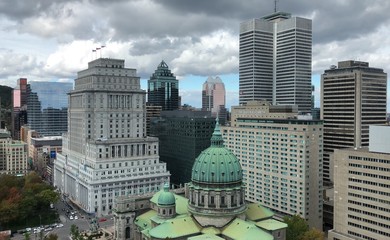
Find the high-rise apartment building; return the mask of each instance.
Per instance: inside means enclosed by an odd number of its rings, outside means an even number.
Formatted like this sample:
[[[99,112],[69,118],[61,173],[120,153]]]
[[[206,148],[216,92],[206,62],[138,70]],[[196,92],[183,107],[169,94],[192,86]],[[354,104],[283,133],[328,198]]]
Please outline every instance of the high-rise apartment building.
[[[177,111],[162,111],[160,119],[154,119],[151,123],[151,135],[159,138],[160,146],[160,159],[167,164],[168,169],[172,175],[171,176],[172,183],[185,185],[183,184],[190,182],[191,173],[195,158],[205,149],[210,145],[210,138],[213,132],[215,125],[215,118],[211,116],[210,111],[175,110]]]
[[[27,115],[28,117],[27,121],[29,128],[35,130],[41,136],[60,136],[67,131],[67,126],[68,94],[73,88],[73,83],[55,82],[33,82],[35,81],[29,83],[30,89],[27,99]]]
[[[149,105],[161,106],[163,111],[168,110],[177,110],[179,107],[179,91],[178,93],[179,86],[179,82],[171,71],[166,63],[163,60],[158,66],[154,73],[148,81],[148,98],[147,100]]]
[[[211,111],[213,117],[217,117],[218,114],[221,124],[225,123],[227,116],[227,112],[225,107],[226,101],[226,95],[225,86],[221,79],[218,76],[214,78],[210,77],[204,82],[202,90],[202,111]]]
[[[332,66],[322,74],[321,81],[321,118],[324,122],[324,182],[333,182],[333,165],[331,159],[331,155],[335,149],[355,147],[368,146],[369,140],[369,125],[386,124],[386,104],[387,82],[387,74],[383,72],[383,69],[369,67],[369,62],[349,61],[338,62],[338,67]]]
[[[78,72],[74,90],[69,93],[68,130],[63,136],[62,154],[58,154],[54,164],[54,184],[63,194],[87,212],[94,213],[98,216],[111,213],[115,197],[158,191],[164,182],[169,182],[170,175],[166,168],[166,164],[159,161],[158,148],[158,138],[147,137],[145,131],[145,91],[140,88],[140,79],[136,74],[136,69],[125,68],[124,60],[101,58],[88,63],[88,69]]]
[[[255,102],[251,101],[245,106],[232,107],[232,119],[230,127],[221,127],[225,144],[239,159],[243,170],[243,178],[246,185],[246,194],[245,199],[250,202],[258,202],[271,209],[280,216],[297,214],[308,221],[309,226],[322,230],[322,143],[323,125],[322,121],[306,120],[299,120],[291,117],[298,112],[291,106],[274,106],[264,102]]]
[[[244,104],[249,101],[254,100],[266,100],[274,104],[297,104],[300,112],[310,112],[311,108],[311,73],[312,51],[312,20],[299,17],[291,17],[291,13],[277,12],[258,19],[253,19],[240,24],[239,63],[239,103]]]
[[[390,173],[390,150],[389,146],[390,138],[390,126],[370,126],[369,147],[341,149],[334,150],[334,163],[335,167],[334,172],[334,229],[330,231],[328,239],[333,240],[367,239],[374,240],[390,239]]]
[[[27,114],[26,110],[27,106],[26,107],[28,93],[29,91],[27,83],[27,78],[21,78],[17,80],[17,86],[13,89],[12,96],[13,100],[12,117],[12,135],[13,139],[20,139],[20,129],[23,125],[27,123]]]

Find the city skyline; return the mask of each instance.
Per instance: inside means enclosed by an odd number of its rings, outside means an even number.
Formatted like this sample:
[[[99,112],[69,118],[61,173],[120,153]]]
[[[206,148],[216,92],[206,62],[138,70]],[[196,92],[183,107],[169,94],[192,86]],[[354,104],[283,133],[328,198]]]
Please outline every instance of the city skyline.
[[[0,77],[0,84],[15,87],[17,78],[24,77],[36,81],[64,81],[73,82],[78,71],[85,68],[88,61],[99,57],[124,58],[129,66],[137,69],[142,80],[142,88],[146,91],[146,81],[160,60],[165,60],[179,80],[182,103],[188,103],[196,107],[201,107],[201,85],[208,76],[220,76],[225,82],[227,93],[227,107],[238,105],[238,39],[240,22],[262,17],[274,11],[274,2],[265,0],[239,2],[233,1],[202,1],[194,3],[190,1],[123,1],[112,3],[91,0],[82,2],[74,1],[58,1],[47,4],[36,2],[27,4],[2,3],[0,11],[0,30],[3,37],[0,41],[0,63],[3,67]],[[316,87],[317,107],[319,96],[319,74],[339,61],[352,59],[370,62],[374,66],[381,68],[390,73],[390,39],[382,38],[390,33],[390,18],[387,13],[390,9],[390,3],[386,1],[328,1],[323,3],[301,0],[292,4],[286,1],[278,1],[277,9],[298,16],[313,19],[313,74],[312,81]],[[106,47],[93,53],[92,50],[102,46]],[[388,96],[387,107],[389,112],[390,105]]]

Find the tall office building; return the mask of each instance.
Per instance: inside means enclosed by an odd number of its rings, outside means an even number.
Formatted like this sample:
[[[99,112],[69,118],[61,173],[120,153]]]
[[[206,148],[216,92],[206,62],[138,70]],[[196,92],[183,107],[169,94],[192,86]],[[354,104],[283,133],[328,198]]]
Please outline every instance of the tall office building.
[[[246,184],[246,194],[245,199],[250,202],[258,202],[274,211],[278,216],[292,215],[296,214],[307,220],[310,227],[322,229],[322,143],[323,125],[322,121],[293,119],[297,112],[291,105],[285,106],[280,105],[274,106],[264,101],[260,102],[251,101],[245,106],[232,107],[232,119],[230,127],[221,127],[225,144],[239,159],[243,170],[243,179]]]
[[[29,83],[30,89],[27,99],[27,114],[28,118],[27,122],[30,129],[35,130],[41,136],[60,136],[67,131],[68,94],[73,88],[73,83],[53,82],[33,82],[35,81]]]
[[[215,118],[211,116],[210,111],[175,110],[177,111],[163,111],[160,118],[151,121],[151,135],[159,138],[160,146],[160,159],[167,164],[168,169],[172,175],[170,180],[177,185],[190,182],[191,172],[194,160],[200,153],[210,145],[210,140],[215,124]]]
[[[178,88],[179,90],[178,84],[179,85],[178,81],[167,65],[163,60],[158,66],[154,73],[148,81],[148,104],[150,105],[161,106],[163,111],[168,110],[177,110],[179,107],[179,95]]]
[[[334,154],[335,167],[334,174],[334,229],[330,231],[328,239],[333,240],[368,239],[382,240],[383,239],[390,239],[390,178],[390,150],[389,146],[390,138],[390,126],[370,126],[369,147],[341,149],[335,149]]]
[[[211,111],[212,116],[216,117],[218,115],[222,124],[226,121],[226,110],[225,106],[226,102],[226,97],[225,86],[221,79],[218,76],[214,78],[210,77],[204,82],[202,90],[202,111]]]
[[[164,182],[169,182],[170,175],[166,168],[166,164],[159,161],[158,148],[158,138],[146,137],[145,128],[145,91],[140,89],[140,79],[136,74],[136,69],[125,68],[123,60],[100,58],[88,63],[88,69],[78,72],[78,77],[75,81],[75,89],[69,93],[68,132],[63,135],[63,143],[62,154],[58,154],[54,164],[54,185],[73,202],[86,211],[100,216],[111,213],[115,197],[119,196],[152,192],[159,190]]]
[[[349,61],[338,62],[338,67],[332,66],[322,74],[321,81],[321,118],[324,122],[324,182],[333,182],[333,165],[331,159],[331,155],[335,149],[354,147],[368,146],[369,140],[369,125],[382,124],[386,124],[386,103],[387,81],[387,74],[383,72],[383,69],[369,67],[369,62]]]
[[[239,63],[239,103],[244,104],[249,101],[254,100],[266,100],[274,104],[297,104],[300,112],[310,112],[311,108],[311,77],[312,43],[312,20],[298,17],[291,17],[291,13],[277,12],[258,19],[253,19],[240,24]]]
[[[12,118],[12,135],[13,139],[20,139],[20,129],[23,125],[27,123],[27,114],[26,110],[27,106],[26,107],[28,93],[29,91],[27,83],[27,78],[21,78],[17,80],[17,85],[13,90],[12,95],[13,99]]]

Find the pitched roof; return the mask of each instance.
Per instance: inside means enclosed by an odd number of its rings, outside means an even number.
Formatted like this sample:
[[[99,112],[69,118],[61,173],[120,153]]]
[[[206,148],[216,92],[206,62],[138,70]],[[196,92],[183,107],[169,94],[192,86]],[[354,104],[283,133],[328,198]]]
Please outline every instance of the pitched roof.
[[[229,239],[246,240],[273,240],[274,238],[272,235],[259,228],[255,225],[252,223],[244,221],[240,219],[236,219],[231,223],[222,231],[222,235],[228,237]]]
[[[269,231],[273,231],[285,228],[287,228],[288,225],[285,223],[278,221],[274,219],[268,219],[256,223],[256,227],[257,226],[261,228]]]
[[[149,233],[151,237],[161,239],[171,238],[175,238],[187,236],[195,234],[200,233],[201,227],[197,224],[195,220],[189,216],[180,216],[173,219],[169,219],[167,220],[163,223],[157,226],[152,229],[150,229]]]
[[[257,221],[266,219],[270,218],[275,214],[269,209],[264,207],[258,203],[249,203],[251,204],[247,204],[248,209],[247,210],[245,213],[247,218],[248,219],[252,221]]]

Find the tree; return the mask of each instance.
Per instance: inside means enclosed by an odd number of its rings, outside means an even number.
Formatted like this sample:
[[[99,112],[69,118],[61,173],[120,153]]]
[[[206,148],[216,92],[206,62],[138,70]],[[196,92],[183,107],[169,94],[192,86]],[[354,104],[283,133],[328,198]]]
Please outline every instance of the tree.
[[[315,228],[313,228],[309,230],[304,233],[301,239],[302,240],[324,240],[324,233],[317,229]]]
[[[73,240],[83,240],[83,238],[80,233],[78,227],[76,225],[72,224],[70,230],[70,234]]]
[[[59,199],[59,194],[51,189],[47,189],[42,191],[37,195],[37,196],[41,203],[45,206],[49,206],[51,204],[49,203],[54,203],[58,201]]]
[[[286,232],[286,240],[301,240],[303,236],[309,229],[308,224],[307,224],[306,220],[297,215],[292,215],[294,216],[288,217],[289,216],[284,217],[284,221],[288,226]]]
[[[30,240],[30,234],[31,233],[27,232],[25,233],[24,234],[24,239],[26,240]]]

